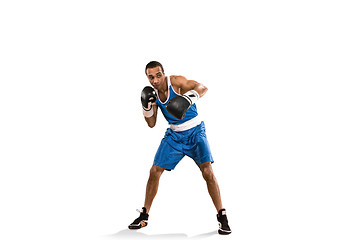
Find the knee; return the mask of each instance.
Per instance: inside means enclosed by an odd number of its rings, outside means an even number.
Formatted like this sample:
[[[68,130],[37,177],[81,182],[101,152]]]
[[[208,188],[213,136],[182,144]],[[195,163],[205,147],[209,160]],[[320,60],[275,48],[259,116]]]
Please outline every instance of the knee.
[[[212,169],[206,168],[204,168],[202,172],[202,175],[205,181],[208,182],[215,182],[215,177],[213,172]]]
[[[150,170],[149,180],[158,180],[163,172],[165,170],[159,167],[154,165]]]

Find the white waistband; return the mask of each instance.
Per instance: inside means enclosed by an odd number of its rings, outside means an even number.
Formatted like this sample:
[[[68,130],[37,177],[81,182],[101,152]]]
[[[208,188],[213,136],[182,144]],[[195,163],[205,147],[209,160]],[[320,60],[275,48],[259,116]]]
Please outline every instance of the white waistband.
[[[201,122],[200,118],[197,116],[181,124],[177,125],[171,124],[170,127],[173,131],[184,131],[192,128],[200,124]]]

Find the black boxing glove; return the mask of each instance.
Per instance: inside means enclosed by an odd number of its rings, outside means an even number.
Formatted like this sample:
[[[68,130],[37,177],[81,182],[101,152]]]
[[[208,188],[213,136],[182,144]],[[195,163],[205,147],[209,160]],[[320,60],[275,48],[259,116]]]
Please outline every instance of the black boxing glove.
[[[199,94],[194,90],[190,90],[183,95],[181,96],[177,96],[171,99],[168,103],[166,107],[167,111],[172,115],[178,119],[182,119],[184,118],[187,111],[193,103],[195,103],[199,98]]]
[[[144,116],[148,118],[152,116],[154,112],[153,111],[152,103],[156,102],[157,96],[155,91],[152,87],[148,86],[147,86],[142,90],[141,95],[141,99],[143,110],[143,112]]]

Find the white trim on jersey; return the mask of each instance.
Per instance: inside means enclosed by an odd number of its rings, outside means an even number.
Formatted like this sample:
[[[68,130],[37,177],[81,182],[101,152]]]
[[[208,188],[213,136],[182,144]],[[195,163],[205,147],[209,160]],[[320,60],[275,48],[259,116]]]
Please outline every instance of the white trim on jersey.
[[[158,97],[158,99],[161,104],[166,104],[164,103],[168,102],[170,95],[170,87],[171,83],[170,80],[170,76],[166,76],[167,80],[168,90],[168,94],[167,98],[165,102],[162,102],[160,98],[159,97],[158,90],[154,88],[156,93]],[[176,93],[175,90],[174,92]]]

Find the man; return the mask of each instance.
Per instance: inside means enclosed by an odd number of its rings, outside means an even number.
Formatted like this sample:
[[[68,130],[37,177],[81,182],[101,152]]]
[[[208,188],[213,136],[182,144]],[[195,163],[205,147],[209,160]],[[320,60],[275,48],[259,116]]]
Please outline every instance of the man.
[[[160,108],[164,116],[170,125],[165,134],[157,151],[146,187],[146,193],[144,206],[140,212],[140,216],[129,225],[129,229],[138,229],[147,226],[150,209],[154,198],[157,192],[160,177],[165,170],[173,170],[183,157],[186,155],[193,159],[200,169],[207,185],[208,191],[218,213],[217,218],[220,226],[218,232],[220,234],[230,234],[231,232],[228,222],[225,209],[223,208],[218,184],[213,172],[211,163],[214,163],[206,136],[204,122],[199,120],[195,103],[200,98],[209,90],[202,84],[192,80],[188,80],[182,76],[165,76],[163,67],[159,62],[151,61],[146,65],[145,72],[151,84],[154,88],[150,87],[145,87],[141,94],[144,118],[150,128],[154,127],[156,123],[158,108]]]

